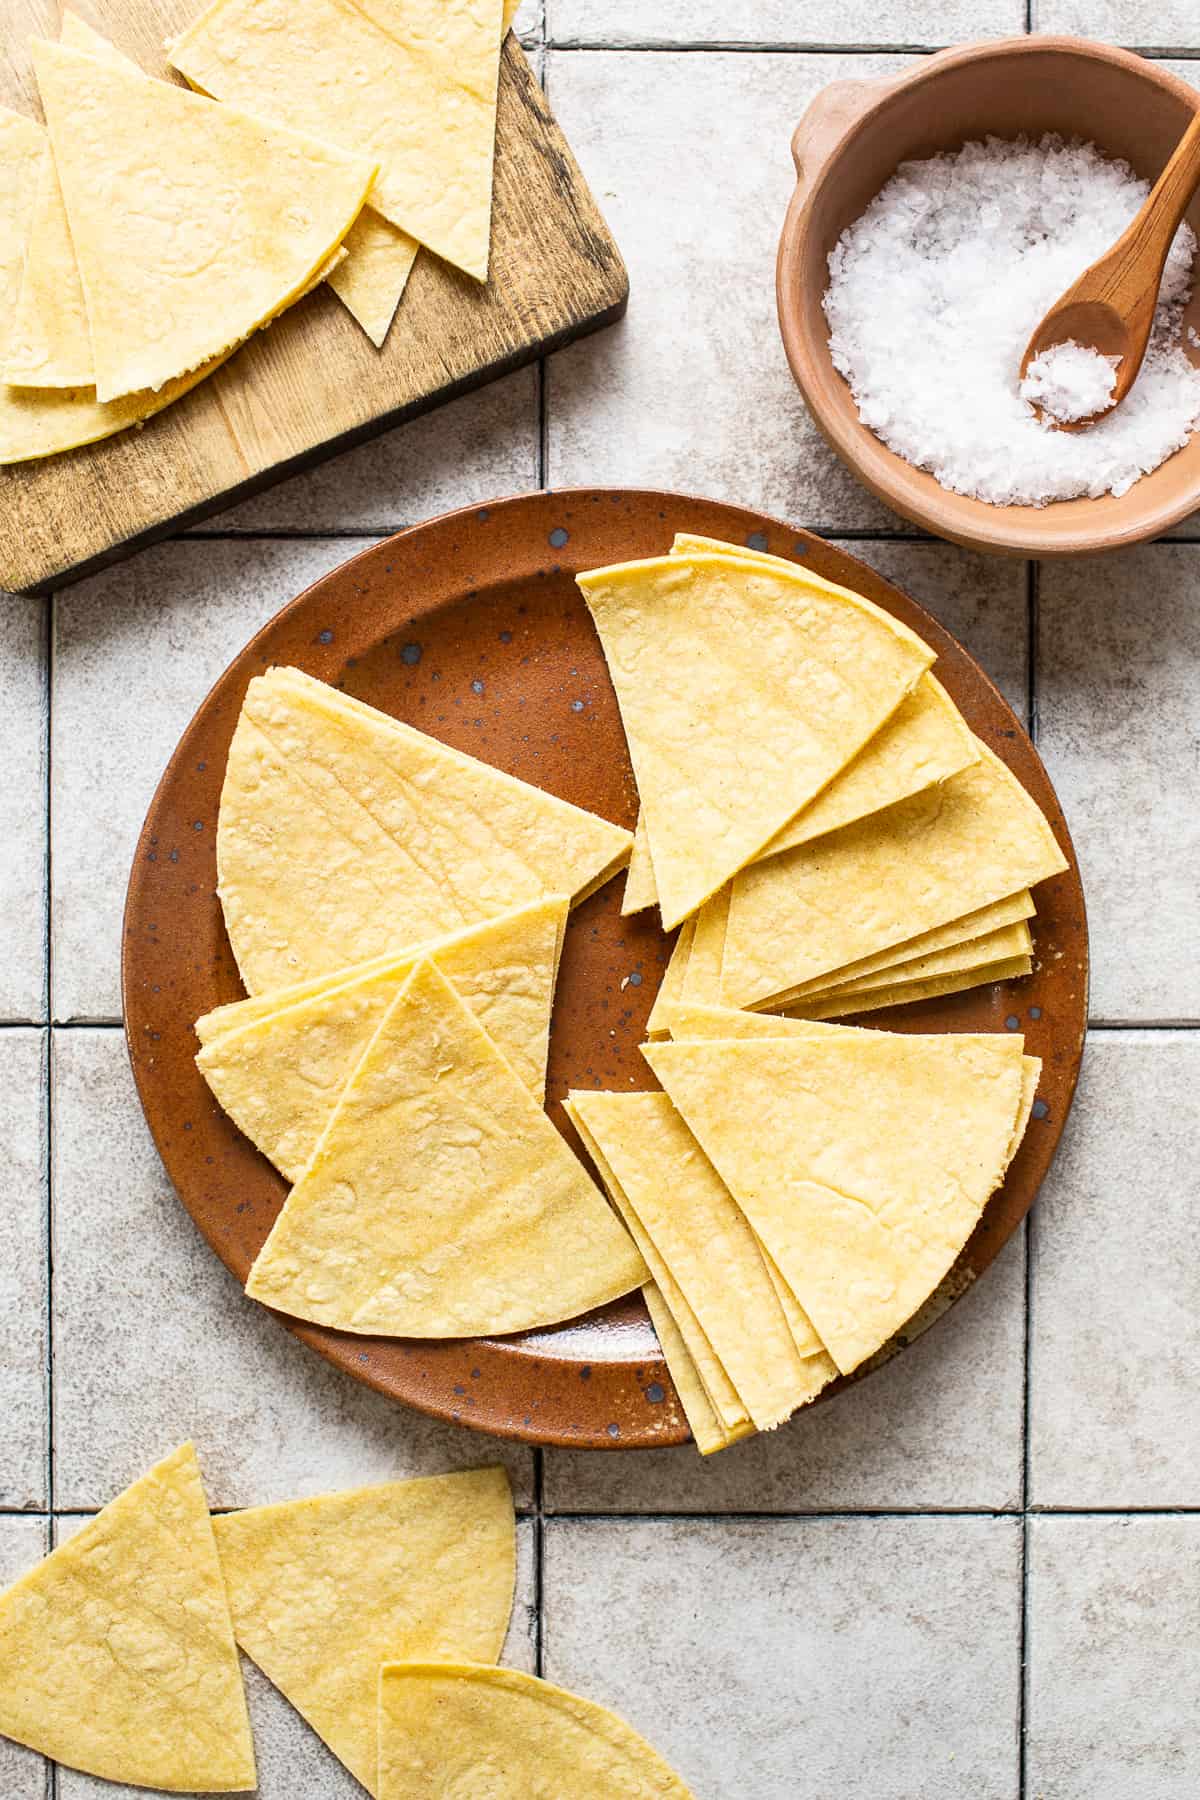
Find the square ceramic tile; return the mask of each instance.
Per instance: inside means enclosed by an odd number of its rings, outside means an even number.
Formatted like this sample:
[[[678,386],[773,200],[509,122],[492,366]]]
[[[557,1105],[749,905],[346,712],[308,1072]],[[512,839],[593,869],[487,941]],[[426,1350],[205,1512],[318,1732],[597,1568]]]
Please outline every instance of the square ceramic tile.
[[[49,1523],[46,1518],[31,1516],[0,1516],[0,1588],[6,1587],[33,1567],[46,1553],[49,1547]],[[6,1800],[49,1800],[49,1771],[43,1757],[0,1736],[0,1792]]]
[[[810,100],[825,83],[851,75],[869,77],[907,66],[899,56],[549,52],[547,93],[628,263],[632,291],[625,321],[556,355],[547,365],[548,485],[634,485],[675,488],[758,506],[816,530],[901,525],[856,482],[818,436],[788,370],[776,323],[774,273],[777,241],[795,178],[789,146],[792,130]]]
[[[99,1507],[182,1440],[196,1439],[211,1503],[217,1507],[255,1504],[383,1479],[503,1462],[513,1475],[518,1505],[531,1502],[531,1453],[403,1409],[331,1367],[291,1336],[279,1321],[248,1299],[203,1241],[168,1183],[140,1112],[119,1030],[83,1028],[56,1032],[54,1071],[55,1130],[54,1245],[56,1499],[65,1510]]]
[[[377,437],[206,521],[200,532],[243,531],[297,533],[348,530],[386,534],[438,513],[538,487],[539,428],[536,368],[530,366]],[[402,311],[393,329],[403,329]]]
[[[46,1079],[46,1037],[42,1030],[8,1029],[0,1031],[0,1142],[4,1148],[3,1205],[0,1209],[0,1507],[31,1510],[47,1506],[48,1408],[47,1376],[48,1354]]]
[[[1039,32],[1072,34],[1139,49],[1176,49],[1200,47],[1200,24],[1192,0],[1032,0],[1034,28]]]
[[[1200,1663],[1195,1572],[1200,1563],[1200,1517],[1035,1517],[1029,1527],[1027,1764],[1029,1794],[1043,1800],[1193,1800],[1200,1789],[1200,1742],[1194,1725],[1200,1713]]]
[[[869,540],[841,544],[847,551],[878,570],[930,611],[975,657],[1023,721],[1027,721],[1029,673],[1029,606],[1030,566],[1019,560],[984,556],[948,543],[932,541],[904,542]]]
[[[852,1389],[804,1412],[782,1427],[703,1460],[690,1444],[675,1450],[630,1453],[545,1451],[545,1507],[555,1512],[802,1512],[944,1507],[999,1508],[1020,1505],[1023,1447],[1024,1254],[1019,1237],[956,1308],[910,1348]]]
[[[248,1658],[241,1657],[258,1772],[257,1800],[361,1800],[363,1789],[292,1706]],[[529,1622],[536,1614],[531,1522],[525,1521],[518,1525],[518,1567],[513,1622],[501,1659],[504,1663],[533,1672],[533,1638]],[[108,1782],[60,1767],[57,1778],[57,1800],[139,1800],[146,1790]],[[88,1521],[77,1516],[57,1520],[56,1539],[63,1543]],[[0,1772],[4,1771],[4,1742],[0,1738]],[[20,1792],[10,1800],[26,1800]]]
[[[1057,789],[1079,855],[1089,913],[1092,963],[1091,1015],[1099,1020],[1200,1020],[1200,963],[1194,954],[1200,874],[1200,813],[1195,804],[1197,767],[1196,724],[1200,706],[1200,550],[1189,545],[1157,545],[1102,559],[1045,564],[1039,571],[1038,743]]]
[[[52,739],[53,885],[52,900],[54,1017],[61,1019],[119,1017],[120,917],[132,855],[149,801],[180,734],[212,683],[247,641],[285,602],[366,544],[329,541],[262,543],[179,541],[160,545],[57,596]]]
[[[919,0],[814,0],[800,8],[791,0],[744,0],[733,6],[716,0],[677,0],[673,6],[652,10],[631,0],[548,0],[548,25],[554,44],[771,44],[897,45],[906,48],[943,46],[961,39],[1015,34],[1025,30],[1025,0],[952,0],[933,11]]]
[[[1196,1146],[1200,1132],[1200,1032],[1092,1032],[1079,1092],[1058,1158],[1038,1200],[1032,1236],[1030,1496],[1038,1507],[1200,1507],[1200,1398],[1195,1375],[1200,1356],[1200,1265],[1192,1252],[1196,1209]]]
[[[544,1657],[547,1678],[614,1708],[647,1737],[704,1800],[1016,1800],[1021,1529],[1013,1518],[942,1518],[769,1521],[552,1521],[546,1526]]]
[[[5,922],[5,952],[0,968],[0,1019],[40,1020],[45,1017],[46,896],[45,875],[47,840],[45,793],[47,718],[47,625],[49,601],[0,593],[0,695],[0,766],[5,774],[0,786],[0,842],[5,846],[0,865],[0,914]]]

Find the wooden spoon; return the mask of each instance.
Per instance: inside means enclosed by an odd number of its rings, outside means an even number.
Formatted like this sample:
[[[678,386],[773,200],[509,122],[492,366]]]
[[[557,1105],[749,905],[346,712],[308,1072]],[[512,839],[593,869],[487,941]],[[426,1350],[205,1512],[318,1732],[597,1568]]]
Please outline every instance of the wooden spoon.
[[[1020,375],[1023,380],[1031,361],[1050,347],[1072,340],[1108,356],[1120,356],[1113,392],[1105,408],[1087,417],[1067,422],[1050,417],[1050,422],[1063,430],[1082,430],[1104,417],[1126,397],[1141,367],[1154,317],[1164,266],[1172,241],[1200,180],[1200,113],[1196,114],[1137,216],[1111,249],[1080,276],[1043,318],[1032,335],[1021,362]]]

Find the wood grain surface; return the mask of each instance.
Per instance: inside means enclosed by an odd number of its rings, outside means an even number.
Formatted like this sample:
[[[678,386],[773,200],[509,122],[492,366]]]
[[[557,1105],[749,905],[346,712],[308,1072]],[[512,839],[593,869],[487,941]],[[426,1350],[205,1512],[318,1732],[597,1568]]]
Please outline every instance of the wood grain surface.
[[[0,470],[0,587],[35,592],[62,585],[165,533],[209,514],[339,449],[367,438],[621,316],[629,290],[624,264],[514,35],[507,36],[501,61],[490,281],[484,287],[423,251],[383,351],[377,351],[338,300],[324,289],[306,298],[190,394],[146,424],[76,452]],[[194,16],[200,0],[89,0],[77,9],[146,69],[168,77],[161,44]],[[7,0],[0,8],[0,102],[41,118],[27,44],[31,35],[57,36],[59,0]]]

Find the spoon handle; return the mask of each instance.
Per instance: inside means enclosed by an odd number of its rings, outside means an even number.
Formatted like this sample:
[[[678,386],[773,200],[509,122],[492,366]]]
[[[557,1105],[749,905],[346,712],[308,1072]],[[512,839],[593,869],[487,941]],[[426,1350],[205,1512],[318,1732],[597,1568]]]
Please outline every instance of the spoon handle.
[[[1140,211],[1104,261],[1107,265],[1102,295],[1124,311],[1151,285],[1155,301],[1168,251],[1200,179],[1200,112],[1196,113]]]

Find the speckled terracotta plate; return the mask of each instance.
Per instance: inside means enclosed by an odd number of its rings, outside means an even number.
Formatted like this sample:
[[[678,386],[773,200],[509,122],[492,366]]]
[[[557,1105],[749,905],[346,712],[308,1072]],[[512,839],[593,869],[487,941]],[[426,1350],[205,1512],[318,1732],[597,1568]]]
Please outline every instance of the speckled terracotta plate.
[[[862,592],[919,631],[938,652],[937,672],[975,730],[999,752],[1042,806],[1069,856],[1069,835],[1045,771],[1019,721],[974,661],[930,615],[862,563],[783,523],[716,502],[652,492],[580,490],[512,499],[443,516],[359,554],[279,612],[224,673],[183,735],[150,807],[131,873],[124,927],[124,1011],[132,1066],[151,1130],[182,1201],[217,1254],[242,1281],[287,1193],[283,1180],[219,1110],[194,1066],[194,1018],[242,992],[215,895],[215,823],[226,754],[248,678],[275,663],[293,663],[450,743],[630,827],[637,799],[617,708],[598,641],[572,577],[579,569],[665,551],[675,530],[708,534],[794,558]],[[361,1380],[423,1411],[531,1442],[614,1448],[679,1444],[688,1430],[639,1296],[557,1329],[501,1340],[426,1342],[363,1338],[282,1320],[303,1341]],[[1019,1224],[1037,1192],[1064,1126],[1079,1069],[1086,1016],[1087,946],[1083,895],[1073,854],[1069,871],[1038,889],[1037,973],[1025,980],[892,1011],[871,1021],[902,1030],[1020,1029],[1045,1066],[1039,1100],[1024,1144],[947,1284],[893,1348],[897,1349],[969,1286]],[[619,878],[575,910],[568,928],[553,1022],[549,1078],[552,1117],[570,1138],[560,1100],[570,1086],[653,1087],[637,1046],[671,946],[647,915],[622,921]]]

